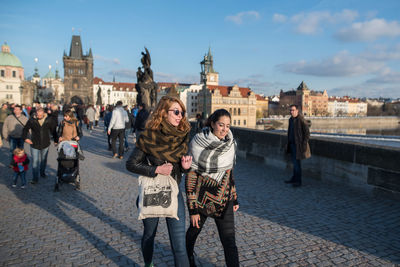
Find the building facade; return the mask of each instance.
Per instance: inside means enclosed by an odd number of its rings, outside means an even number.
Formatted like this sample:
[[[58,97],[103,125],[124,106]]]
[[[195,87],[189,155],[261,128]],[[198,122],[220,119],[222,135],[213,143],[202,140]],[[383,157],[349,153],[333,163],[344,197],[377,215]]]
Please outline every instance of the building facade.
[[[87,104],[95,104],[94,100],[93,89],[93,59],[92,52],[91,48],[87,54],[83,54],[82,44],[80,36],[74,35],[72,38],[69,55],[64,52],[63,60],[64,66],[64,95],[66,103],[75,102],[81,102]]]
[[[11,50],[7,43],[4,43],[1,48],[0,57],[0,102],[3,103],[7,102],[12,103],[22,104],[23,100],[22,98],[24,87],[20,85],[24,80],[24,69],[19,58],[11,53]]]
[[[322,92],[309,90],[307,86],[304,82],[301,82],[297,89],[285,92],[281,90],[279,99],[279,105],[280,107],[289,109],[290,105],[294,104],[298,105],[303,115],[308,116],[328,116],[328,95],[326,89]]]
[[[127,105],[131,107],[136,104],[137,92],[135,88],[136,84],[134,83],[107,82],[104,82],[101,78],[95,77],[93,80],[93,86],[92,91],[94,98],[93,104],[99,105],[97,104],[100,103],[105,106],[108,105],[113,105],[119,100],[123,102],[123,105]],[[98,101],[99,97],[101,99]]]

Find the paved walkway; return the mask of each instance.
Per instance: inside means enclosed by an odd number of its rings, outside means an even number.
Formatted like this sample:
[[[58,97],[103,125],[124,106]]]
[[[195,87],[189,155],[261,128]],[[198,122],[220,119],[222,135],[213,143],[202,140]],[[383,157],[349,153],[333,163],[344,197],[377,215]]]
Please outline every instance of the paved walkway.
[[[30,185],[25,189],[11,187],[11,170],[7,168],[9,153],[5,146],[0,151],[0,266],[143,266],[140,248],[142,225],[137,219],[137,211],[134,204],[137,193],[137,176],[125,171],[125,160],[113,159],[107,148],[105,134],[98,127],[91,135],[86,131],[82,144],[86,158],[81,164],[82,190],[77,192],[72,185],[64,185],[58,193],[53,193],[54,179],[57,167],[55,149],[52,144],[50,151],[48,169],[49,178],[40,180],[38,185]],[[240,204],[240,208],[236,215],[237,242],[241,266],[400,266],[400,202],[389,198],[373,196],[339,185],[304,179],[304,187],[294,189],[282,182],[289,174],[251,162],[239,160],[235,172]],[[223,253],[214,222],[209,220],[199,238],[196,247],[196,253],[201,266],[225,266]],[[165,222],[161,220],[156,239],[154,260],[155,266],[173,266],[173,259],[170,249]],[[31,170],[26,177],[31,178]]]

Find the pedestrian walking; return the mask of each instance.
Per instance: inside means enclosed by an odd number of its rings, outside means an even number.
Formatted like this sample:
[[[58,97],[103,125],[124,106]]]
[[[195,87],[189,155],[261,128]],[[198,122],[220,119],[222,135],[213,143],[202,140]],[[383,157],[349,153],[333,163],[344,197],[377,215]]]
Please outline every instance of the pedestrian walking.
[[[100,107],[98,106],[94,106],[95,112],[95,127],[99,126],[98,125],[98,124],[100,117]]]
[[[63,141],[79,141],[82,136],[82,133],[80,125],[79,127],[79,122],[75,117],[72,111],[66,111],[64,114],[64,118],[60,123],[57,130],[57,136],[59,137],[58,142],[59,143]]]
[[[158,174],[167,175],[171,175],[179,186],[182,176],[182,171],[190,169],[191,160],[191,156],[186,156],[188,145],[190,126],[186,117],[184,104],[179,99],[167,96],[163,96],[157,105],[143,132],[136,142],[136,146],[126,163],[126,168],[131,172],[150,177],[154,177]],[[170,240],[171,247],[174,258],[175,266],[189,266],[185,245],[185,207],[182,192],[178,192],[178,209],[177,213],[179,220],[172,218],[166,218]],[[153,266],[152,260],[154,247],[154,241],[159,220],[159,217],[143,219],[144,229],[141,244],[142,253],[144,258],[145,266]]]
[[[22,137],[23,129],[26,124],[28,120],[26,116],[22,115],[22,106],[16,105],[13,110],[13,114],[10,115],[5,119],[3,127],[2,132],[4,139],[9,141],[9,144],[11,157],[13,157],[13,153],[16,147],[24,149],[24,140]]]
[[[293,165],[293,174],[290,180],[286,180],[285,183],[291,184],[295,187],[298,187],[302,185],[302,179],[301,160],[306,159],[311,157],[311,154],[309,144],[309,139],[310,135],[309,128],[303,117],[300,113],[297,105],[290,105],[290,112],[291,116],[289,120],[288,132],[287,153],[291,153],[291,158]]]
[[[118,158],[123,159],[124,149],[125,124],[129,121],[128,115],[122,106],[122,101],[118,101],[116,104],[116,108],[113,110],[111,119],[110,124],[108,128],[108,132],[111,136],[112,144],[113,158]],[[119,145],[118,154],[117,153],[116,145],[117,137],[119,141]]]
[[[56,126],[53,120],[49,118],[42,107],[36,108],[36,113],[30,118],[23,129],[23,133],[22,137],[26,143],[30,144],[30,147],[32,159],[32,171],[33,177],[31,183],[33,184],[37,184],[39,179],[39,175],[43,178],[47,178],[46,170],[48,150],[50,145],[50,136],[52,136],[54,140],[54,145],[57,145],[57,139]],[[31,133],[30,139],[28,136],[29,130]]]
[[[108,128],[110,124],[111,118],[112,116],[113,106],[109,105],[107,108],[106,115],[105,113],[104,120],[104,124],[105,132],[107,133],[108,149],[108,150],[112,150],[111,139],[111,134],[108,133]]]
[[[87,128],[89,131],[90,129],[90,134],[93,130],[93,126],[95,121],[96,115],[96,111],[93,106],[94,105],[89,105],[86,111],[86,116],[88,121]]]
[[[0,133],[1,137],[0,139],[4,139],[2,131],[5,119],[7,118],[10,113],[8,107],[9,106],[5,103],[3,103],[1,108],[0,111]]]
[[[220,239],[224,249],[225,261],[228,267],[239,266],[238,252],[235,239],[234,213],[238,210],[239,206],[233,174],[233,167],[235,158],[236,144],[231,131],[230,132],[231,118],[230,113],[224,109],[218,109],[207,120],[205,129],[200,133],[196,134],[189,146],[189,154],[193,156],[191,168],[186,177],[186,189],[187,201],[190,217],[190,225],[186,234],[186,242],[187,252],[191,267],[196,266],[193,253],[196,240],[202,229],[208,217],[212,217],[216,223]]]
[[[124,106],[124,109],[127,113],[129,120],[129,121],[125,123],[125,140],[124,144],[125,150],[126,153],[129,149],[129,144],[128,139],[129,141],[129,135],[134,127],[134,123],[135,119],[131,112],[129,110],[128,106]]]
[[[12,160],[10,164],[12,167],[14,171],[14,175],[12,187],[16,188],[18,180],[18,177],[21,177],[21,188],[25,188],[26,184],[26,177],[25,172],[28,170],[29,160],[23,148],[15,148],[13,152],[13,155]]]

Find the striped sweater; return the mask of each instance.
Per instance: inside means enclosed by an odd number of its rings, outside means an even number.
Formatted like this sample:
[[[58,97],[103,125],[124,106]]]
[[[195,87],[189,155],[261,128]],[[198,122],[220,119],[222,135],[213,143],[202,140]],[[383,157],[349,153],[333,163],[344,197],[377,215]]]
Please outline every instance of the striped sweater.
[[[190,216],[201,213],[208,216],[214,217],[218,217],[222,216],[227,205],[228,201],[233,201],[236,206],[238,203],[237,198],[237,194],[234,180],[232,170],[227,170],[220,183],[209,177],[201,175],[194,171],[190,171],[186,176],[186,186],[187,202]]]

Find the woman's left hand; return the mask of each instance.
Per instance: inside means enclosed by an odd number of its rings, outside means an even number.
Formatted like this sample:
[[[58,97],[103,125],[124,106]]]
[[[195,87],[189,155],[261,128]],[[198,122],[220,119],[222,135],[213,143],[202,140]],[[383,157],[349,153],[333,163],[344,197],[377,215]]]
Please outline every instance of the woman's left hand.
[[[191,165],[192,161],[192,156],[182,156],[181,160],[181,164],[184,170],[185,169],[189,169]]]
[[[239,209],[239,205],[234,205],[233,208],[234,213],[235,212]]]
[[[79,136],[76,136],[75,139],[77,141],[81,140],[80,139]]]

